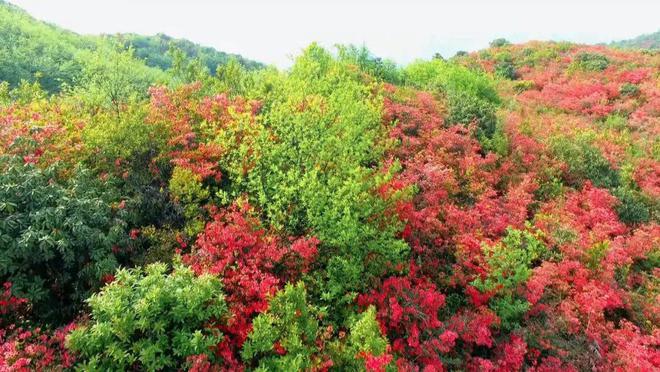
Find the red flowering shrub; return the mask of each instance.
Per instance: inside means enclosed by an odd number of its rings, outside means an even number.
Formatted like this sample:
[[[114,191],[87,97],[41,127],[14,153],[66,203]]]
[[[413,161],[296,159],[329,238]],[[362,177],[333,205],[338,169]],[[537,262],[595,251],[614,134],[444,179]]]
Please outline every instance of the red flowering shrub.
[[[221,330],[225,336],[218,348],[228,367],[240,368],[236,355],[252,328],[252,318],[267,309],[269,296],[273,295],[287,281],[293,281],[309,270],[311,263],[316,259],[318,239],[314,238],[302,238],[284,242],[275,236],[269,235],[263,229],[250,206],[245,203],[239,203],[226,210],[215,215],[214,220],[208,224],[200,235],[192,252],[183,259],[198,273],[210,273],[221,277],[230,311],[232,315],[227,324]]]
[[[413,360],[419,365],[430,367],[442,368],[440,357],[441,352],[448,352],[451,348],[456,337],[455,334],[443,332],[443,324],[438,318],[440,308],[444,306],[445,298],[432,284],[423,279],[418,279],[407,277],[391,277],[384,281],[382,287],[358,298],[358,304],[363,307],[370,305],[375,305],[377,309],[377,317],[380,322],[384,332],[392,343],[392,350],[403,358]]]

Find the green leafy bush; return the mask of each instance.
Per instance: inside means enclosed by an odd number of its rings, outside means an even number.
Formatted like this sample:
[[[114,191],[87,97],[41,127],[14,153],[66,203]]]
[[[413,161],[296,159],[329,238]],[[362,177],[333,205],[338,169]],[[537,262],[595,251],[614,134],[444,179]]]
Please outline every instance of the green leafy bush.
[[[503,38],[497,38],[490,42],[490,44],[489,44],[491,48],[503,47],[504,46],[511,45],[511,44],[507,39]]]
[[[624,83],[626,84],[621,85],[619,91],[622,96],[626,96],[633,97],[638,95],[640,91],[639,87],[637,85],[629,83]]]
[[[288,371],[310,370],[321,361],[318,359],[316,342],[319,331],[319,320],[320,310],[306,303],[307,292],[303,283],[299,283],[295,285],[289,284],[271,299],[268,311],[256,317],[253,322],[253,329],[243,347],[242,356],[245,362],[263,371],[275,370]]]
[[[127,238],[124,210],[112,206],[120,200],[112,183],[96,179],[90,172],[83,169],[76,170],[73,178],[66,180],[58,177],[58,166],[53,166],[43,170],[16,158],[0,158],[0,257],[0,282],[11,281],[17,294],[30,300],[38,317],[53,320],[66,319],[76,310],[93,289],[97,288],[103,276],[114,271],[119,263],[112,249],[125,244]]]
[[[509,52],[499,53],[496,57],[495,71],[495,75],[505,79],[515,80],[518,76],[512,57]]]
[[[609,66],[610,62],[608,58],[602,54],[586,52],[581,52],[575,56],[574,61],[575,65],[579,68],[586,71],[603,71]]]
[[[280,76],[278,83],[264,101],[263,124],[268,130],[261,131],[253,152],[259,154],[244,186],[252,197],[251,204],[260,207],[271,227],[285,230],[288,235],[299,235],[310,232],[319,238],[326,252],[323,264],[327,271],[317,277],[327,300],[351,301],[354,292],[370,284],[372,278],[382,275],[383,271],[405,260],[409,247],[396,236],[402,226],[395,217],[384,212],[397,200],[379,196],[377,190],[392,178],[397,166],[384,171],[379,163],[386,149],[385,126],[382,121],[382,97],[374,93],[376,86],[365,83],[360,73],[351,65],[333,59],[329,53],[314,44],[296,61],[289,76]]]
[[[490,306],[497,314],[501,320],[502,327],[508,330],[514,329],[529,308],[529,303],[517,293],[517,289],[527,281],[531,275],[534,262],[541,259],[547,250],[545,246],[536,235],[528,231],[517,230],[509,228],[504,238],[497,245],[485,247],[486,261],[489,267],[489,275],[484,279],[478,278],[471,284],[476,288],[485,293],[494,293],[495,295],[490,301]]]
[[[331,360],[332,366],[340,370],[360,371],[365,369],[365,358],[372,356],[383,356],[388,350],[388,341],[382,334],[376,317],[375,307],[370,307],[362,313],[354,316],[348,321],[348,336],[337,339],[327,340],[332,334],[321,328],[321,320],[325,315],[322,310],[307,303],[307,293],[304,284],[301,282],[295,285],[289,284],[271,299],[268,311],[256,317],[253,322],[254,327],[243,347],[242,356],[245,362],[261,371],[279,371],[310,370],[323,365]]]
[[[591,144],[588,138],[584,136],[576,138],[559,137],[552,141],[552,148],[557,157],[568,165],[568,172],[563,176],[568,185],[578,186],[584,182],[589,179],[596,187],[613,188],[619,186],[620,182],[620,177],[617,171],[613,169],[611,165],[608,161],[596,147]]]
[[[441,92],[447,97],[449,110],[446,123],[453,124],[477,124],[477,137],[490,138],[494,135],[497,126],[496,109],[500,102],[491,80],[484,74],[470,70],[458,64],[437,60],[425,62],[414,62],[405,69],[406,82],[418,88]]]
[[[79,368],[86,370],[123,370],[136,369],[149,371],[174,370],[185,365],[187,357],[202,354],[214,359],[210,349],[223,339],[221,333],[214,327],[218,322],[222,322],[227,310],[220,280],[210,275],[196,276],[189,268],[176,264],[172,273],[167,273],[168,269],[165,264],[152,264],[143,269],[119,270],[114,281],[88,299],[91,315],[90,322],[72,331],[67,340],[67,347],[78,354]]]

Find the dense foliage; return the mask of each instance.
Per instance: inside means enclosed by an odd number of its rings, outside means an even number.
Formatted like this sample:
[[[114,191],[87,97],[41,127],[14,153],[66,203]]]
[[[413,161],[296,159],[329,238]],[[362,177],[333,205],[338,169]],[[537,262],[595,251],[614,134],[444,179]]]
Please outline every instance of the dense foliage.
[[[213,327],[215,323],[224,321],[226,309],[221,283],[216,277],[209,275],[196,276],[188,267],[175,267],[172,273],[166,274],[167,267],[163,264],[151,264],[144,269],[118,270],[113,282],[104,287],[101,292],[90,297],[88,301],[91,312],[89,324],[83,324],[72,331],[68,339],[68,347],[78,354],[81,368],[88,370],[125,370],[138,367],[144,370],[151,371],[176,368],[183,365],[189,357],[209,354],[209,348],[222,340],[222,334]]]
[[[0,370],[154,370],[239,371],[248,370],[371,371],[660,370],[660,281],[660,54],[551,42],[516,45],[499,38],[486,50],[399,66],[372,55],[366,48],[339,46],[335,54],[314,43],[301,52],[289,70],[253,69],[234,59],[225,62],[195,47],[165,54],[164,37],[153,39],[129,35],[120,46],[96,46],[72,53],[66,38],[33,40],[74,55],[80,69],[72,87],[52,89],[45,77],[60,79],[61,60],[44,60],[41,79],[15,69],[26,61],[1,59],[0,69],[13,69],[0,85],[0,284]],[[22,27],[26,14],[1,27]],[[44,36],[55,29],[41,25]],[[189,60],[192,52],[206,57]]]
[[[265,66],[240,56],[224,53],[209,47],[204,47],[184,39],[174,39],[166,35],[146,36],[127,34],[100,36],[84,36],[65,30],[53,25],[37,21],[24,11],[4,1],[0,1],[0,61],[0,81],[7,81],[13,88],[23,81],[38,81],[46,91],[53,93],[79,85],[89,71],[88,63],[92,62],[96,68],[111,70],[115,68],[129,68],[128,62],[134,75],[145,78],[174,67],[177,51],[188,58],[196,59],[212,73],[233,59],[246,68],[257,69]],[[130,50],[132,61],[115,61],[106,54],[108,49]],[[152,79],[148,83],[155,83],[158,79]]]

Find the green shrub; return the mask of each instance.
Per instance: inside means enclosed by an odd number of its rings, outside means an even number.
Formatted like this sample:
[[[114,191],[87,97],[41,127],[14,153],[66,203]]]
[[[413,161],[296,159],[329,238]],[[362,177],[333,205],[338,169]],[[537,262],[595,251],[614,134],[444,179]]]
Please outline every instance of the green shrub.
[[[307,292],[302,282],[295,285],[289,284],[271,299],[268,311],[257,316],[253,322],[253,329],[243,346],[241,354],[245,362],[261,371],[295,371],[310,370],[319,362],[316,343],[319,331],[319,319],[320,310],[306,303]]]
[[[97,180],[88,170],[77,169],[72,179],[64,180],[58,176],[58,167],[53,166],[43,170],[29,164],[23,164],[22,158],[0,158],[0,282],[13,282],[16,295],[28,298],[32,304],[37,317],[55,321],[63,320],[74,313],[93,289],[97,288],[104,275],[114,272],[118,263],[112,247],[124,245],[127,239],[125,217],[125,211],[114,207],[120,200],[113,183]]]
[[[444,93],[447,98],[449,111],[447,118],[447,124],[477,124],[477,136],[481,138],[491,138],[495,133],[497,125],[496,109],[500,102],[491,80],[484,74],[470,70],[458,64],[437,60],[425,62],[421,61],[410,64],[405,70],[406,82],[418,88]]]
[[[526,91],[531,90],[536,88],[534,81],[526,80],[519,80],[514,83],[513,88],[515,92],[519,94]]]
[[[88,324],[77,327],[68,337],[66,346],[77,354],[80,369],[113,371],[138,369],[147,371],[174,370],[184,365],[188,356],[205,354],[214,359],[210,349],[223,339],[221,333],[213,327],[225,317],[227,310],[220,280],[210,275],[197,276],[188,268],[176,264],[172,273],[168,274],[166,264],[152,264],[144,269],[122,270],[117,272],[115,281],[103,288],[101,292],[90,297],[88,301],[91,311],[91,318]]]
[[[390,263],[395,265],[404,261],[409,248],[397,235],[402,226],[395,216],[384,213],[396,200],[381,198],[375,191],[390,179],[397,170],[396,166],[385,172],[379,163],[386,149],[386,131],[382,119],[382,96],[374,94],[376,86],[365,83],[361,74],[352,65],[335,60],[322,48],[312,45],[295,63],[289,76],[281,76],[264,101],[262,119],[265,130],[259,133],[253,152],[259,155],[246,180],[235,178],[231,180],[234,185],[241,181],[251,197],[251,204],[260,207],[269,225],[290,235],[313,234],[318,237],[327,253],[320,255],[324,260],[321,264],[329,270],[317,274],[321,290],[329,301],[340,300],[351,301],[354,292],[370,284],[374,277],[379,277]],[[334,275],[346,271],[357,274],[349,277]],[[341,270],[336,270],[335,260],[344,263]]]
[[[257,316],[253,322],[253,329],[243,347],[241,354],[248,366],[254,367],[261,371],[291,371],[312,370],[328,359],[333,360],[333,367],[339,370],[361,371],[365,370],[363,356],[367,354],[374,356],[380,356],[388,350],[388,342],[381,332],[374,307],[370,307],[363,313],[351,316],[347,326],[349,333],[346,338],[327,340],[331,335],[321,333],[321,320],[325,314],[318,308],[307,303],[307,294],[304,284],[301,282],[295,285],[289,284],[271,299],[268,311]],[[327,346],[323,347],[322,338],[326,338]]]
[[[474,123],[477,125],[477,137],[492,138],[496,131],[497,127],[496,109],[495,105],[485,100],[480,99],[473,95],[463,92],[458,91],[450,93],[448,97],[449,101],[449,113],[446,119],[449,124],[462,124],[466,125]]]
[[[500,317],[502,327],[507,330],[515,328],[529,308],[529,303],[517,293],[518,288],[525,283],[531,275],[534,262],[542,259],[547,250],[544,244],[540,241],[538,236],[528,231],[516,230],[509,228],[504,238],[497,245],[485,247],[486,259],[490,270],[486,279],[478,278],[472,282],[473,286],[483,292],[491,292],[496,294],[490,301],[490,306]]]
[[[568,165],[568,171],[564,176],[566,183],[572,186],[578,186],[587,180],[591,180],[594,186],[612,189],[620,185],[620,177],[617,171],[613,169],[609,162],[598,149],[591,144],[588,138],[583,136],[576,138],[570,138],[562,137],[553,140],[551,146],[557,157]]]
[[[489,44],[491,48],[503,47],[504,46],[511,45],[511,44],[507,39],[503,38],[497,38],[490,42],[490,44]]]
[[[517,79],[518,75],[510,53],[506,52],[507,53],[500,53],[496,58],[496,62],[494,71],[496,75],[502,78],[506,79],[513,80]]]
[[[651,202],[640,192],[629,187],[622,186],[617,188],[613,191],[613,195],[619,199],[619,202],[616,207],[616,211],[621,221],[627,224],[635,224],[646,223],[650,220],[651,216],[649,205]]]
[[[629,83],[624,83],[626,84],[621,85],[619,92],[623,96],[633,97],[638,95],[640,91],[639,87],[637,85]]]
[[[574,57],[574,64],[579,68],[586,71],[603,71],[608,67],[610,63],[609,59],[605,56],[597,53],[581,52]]]

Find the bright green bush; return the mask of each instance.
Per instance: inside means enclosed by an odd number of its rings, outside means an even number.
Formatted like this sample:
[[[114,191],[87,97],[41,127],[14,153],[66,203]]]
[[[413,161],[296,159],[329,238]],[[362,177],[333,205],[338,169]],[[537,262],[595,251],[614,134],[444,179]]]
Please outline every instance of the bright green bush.
[[[388,340],[382,334],[379,323],[376,319],[376,309],[371,305],[367,310],[355,316],[349,322],[349,333],[345,340],[336,340],[331,342],[328,347],[328,351],[335,367],[340,370],[358,371],[363,370],[365,362],[361,357],[368,355],[375,356],[380,356],[388,351]]]
[[[2,157],[0,163],[0,282],[9,281],[13,283],[16,295],[30,299],[37,317],[55,321],[66,319],[73,314],[93,289],[97,288],[103,275],[114,272],[118,263],[112,247],[124,245],[127,239],[125,217],[125,211],[114,207],[120,200],[113,183],[98,180],[87,170],[77,169],[73,178],[66,180],[58,176],[58,167],[54,166],[44,170],[29,164],[23,164],[22,159]]]
[[[87,300],[92,313],[89,323],[72,331],[67,340],[67,347],[78,355],[79,369],[113,371],[136,369],[148,371],[175,370],[185,365],[187,356],[205,354],[214,359],[210,348],[222,340],[222,334],[213,327],[225,317],[227,310],[220,280],[210,275],[197,276],[188,268],[177,264],[169,275],[166,264],[152,264],[143,269],[119,270],[114,281]]]
[[[77,78],[74,93],[83,100],[85,104],[93,109],[104,108],[111,110],[117,118],[123,114],[124,108],[128,103],[146,99],[149,87],[159,82],[165,82],[166,74],[159,70],[148,67],[134,57],[132,50],[125,51],[119,47],[100,45],[98,50],[92,51],[81,51],[77,55],[81,69],[80,77]]]
[[[516,230],[509,228],[502,241],[492,246],[485,246],[486,261],[490,270],[486,279],[478,278],[471,283],[474,287],[485,293],[496,293],[490,301],[490,306],[500,318],[502,327],[508,330],[514,329],[529,308],[529,303],[517,293],[517,289],[527,281],[532,273],[532,266],[534,262],[541,259],[547,250],[545,246],[536,235],[528,231]]]
[[[195,236],[202,231],[204,227],[203,212],[203,206],[210,196],[208,189],[204,188],[201,181],[201,177],[186,168],[179,167],[175,167],[172,174],[169,184],[169,189],[172,196],[175,200],[183,209],[183,215],[186,219],[186,224],[185,228],[186,232],[189,236]]]
[[[477,123],[477,137],[491,138],[495,132],[497,126],[496,109],[500,102],[499,98],[490,79],[484,74],[470,70],[458,64],[437,60],[415,62],[409,65],[404,71],[407,83],[419,88],[444,93],[448,99],[449,112],[447,119],[447,124],[467,124]]]
[[[253,329],[243,347],[241,355],[245,362],[261,371],[294,371],[309,370],[320,362],[318,358],[316,341],[319,333],[319,320],[320,310],[306,303],[307,292],[302,282],[295,285],[289,284],[271,299],[268,311],[256,317],[253,322]]]
[[[317,277],[325,299],[351,301],[354,292],[368,285],[390,267],[404,261],[408,250],[406,244],[395,236],[402,227],[395,217],[384,213],[396,200],[379,196],[377,189],[389,180],[397,167],[382,171],[379,163],[386,149],[386,131],[382,119],[382,97],[374,93],[377,86],[363,83],[360,73],[351,66],[333,59],[329,53],[313,44],[296,62],[289,76],[277,76],[279,80],[264,100],[262,119],[265,130],[260,133],[253,153],[259,154],[244,186],[252,197],[251,204],[260,207],[270,225],[291,235],[299,235],[309,232],[320,239],[327,254],[320,255],[327,270]]]
[[[364,371],[364,355],[380,356],[388,350],[388,340],[383,336],[376,318],[375,308],[370,307],[363,313],[352,316],[348,323],[348,334],[346,338],[327,340],[333,334],[325,334],[321,326],[321,320],[325,315],[322,310],[307,303],[307,292],[302,282],[295,285],[289,284],[271,299],[268,311],[256,317],[253,322],[253,329],[243,347],[242,356],[247,365],[253,367],[260,371],[292,371],[309,370],[321,365],[327,360],[332,360],[333,366],[339,370]],[[327,342],[326,346],[320,340]]]

